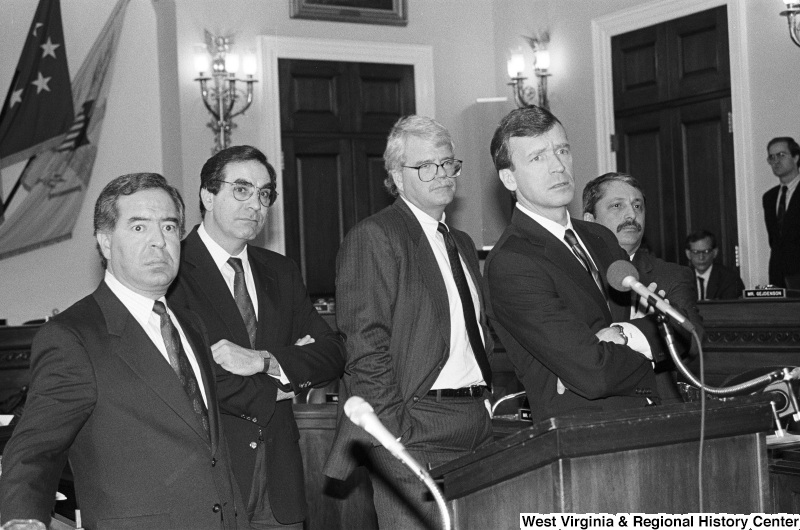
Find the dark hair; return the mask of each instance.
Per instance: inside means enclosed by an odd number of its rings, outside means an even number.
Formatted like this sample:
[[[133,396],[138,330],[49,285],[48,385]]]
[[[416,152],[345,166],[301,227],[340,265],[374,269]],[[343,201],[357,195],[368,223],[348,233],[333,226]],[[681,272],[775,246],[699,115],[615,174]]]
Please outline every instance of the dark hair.
[[[429,117],[417,115],[409,115],[400,118],[393,126],[388,136],[383,158],[387,174],[383,184],[392,197],[398,197],[398,190],[393,178],[393,173],[402,171],[402,167],[405,162],[405,149],[408,136],[414,136],[431,141],[437,145],[448,145],[454,151],[454,143],[450,134],[443,125]]]
[[[621,182],[629,185],[641,192],[646,204],[646,199],[644,191],[637,179],[629,174],[620,172],[609,172],[598,177],[588,182],[585,187],[582,194],[583,204],[583,212],[595,215],[596,204],[604,195],[607,185],[612,182]]]
[[[685,242],[685,247],[687,250],[691,250],[690,244],[709,238],[712,250],[717,248],[717,243],[715,235],[711,232],[703,229],[700,229],[688,235]]]
[[[502,119],[493,136],[490,146],[491,155],[497,171],[508,168],[513,169],[509,144],[510,138],[515,137],[537,137],[550,131],[556,124],[561,122],[548,110],[535,105],[513,110]]]
[[[270,197],[269,206],[273,204],[277,197],[276,184],[276,171],[261,151],[254,147],[246,145],[228,147],[218,152],[212,156],[206,161],[201,170],[201,190],[204,189],[215,195],[220,191],[221,181],[225,179],[225,169],[229,164],[241,162],[255,161],[265,166],[268,172],[270,180],[268,186],[270,190]],[[200,216],[204,218],[206,210],[200,198]]]
[[[769,141],[767,147],[767,151],[773,144],[777,143],[782,142],[786,143],[790,153],[791,157],[800,156],[800,145],[791,137],[776,137]],[[798,159],[797,164],[798,168],[800,168],[800,159]]]
[[[96,202],[94,210],[94,234],[111,232],[115,229],[119,215],[118,203],[120,196],[128,196],[147,189],[162,189],[170,196],[179,214],[179,229],[180,237],[183,238],[185,223],[185,212],[184,203],[178,190],[170,185],[162,175],[154,173],[133,173],[118,177],[107,184],[101,192]],[[107,262],[98,243],[97,248],[100,253],[102,265],[106,268]]]

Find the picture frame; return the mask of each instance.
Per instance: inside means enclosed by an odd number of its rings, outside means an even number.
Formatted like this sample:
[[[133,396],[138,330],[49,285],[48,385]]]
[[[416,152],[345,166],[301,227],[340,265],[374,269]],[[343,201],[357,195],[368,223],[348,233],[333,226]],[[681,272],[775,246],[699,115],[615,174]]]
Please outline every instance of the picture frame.
[[[291,0],[291,18],[343,22],[404,26],[408,24],[407,7],[407,0]]]

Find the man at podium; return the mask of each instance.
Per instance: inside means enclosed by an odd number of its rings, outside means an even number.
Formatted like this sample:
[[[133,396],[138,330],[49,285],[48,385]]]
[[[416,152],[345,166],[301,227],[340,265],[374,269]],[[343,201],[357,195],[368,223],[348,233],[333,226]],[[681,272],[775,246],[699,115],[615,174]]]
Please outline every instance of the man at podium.
[[[510,224],[487,258],[484,273],[488,281],[491,301],[489,315],[526,390],[534,419],[581,411],[593,411],[639,407],[660,402],[651,361],[663,358],[655,322],[650,318],[630,319],[627,294],[610,289],[606,280],[607,268],[616,260],[628,260],[613,233],[602,225],[570,218],[567,207],[574,197],[575,186],[572,171],[572,155],[565,130],[559,120],[547,110],[535,106],[514,110],[502,120],[493,137],[491,151],[500,178],[506,188],[515,194],[517,202]]]

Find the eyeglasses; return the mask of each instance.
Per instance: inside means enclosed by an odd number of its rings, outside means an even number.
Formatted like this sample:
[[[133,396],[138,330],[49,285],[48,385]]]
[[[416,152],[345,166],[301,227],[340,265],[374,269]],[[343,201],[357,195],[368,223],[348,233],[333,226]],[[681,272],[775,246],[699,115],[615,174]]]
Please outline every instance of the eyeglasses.
[[[785,158],[789,156],[789,152],[782,151],[777,153],[768,155],[767,159],[768,163],[772,163]]]
[[[243,202],[251,198],[256,190],[255,186],[253,184],[244,182],[231,182],[223,180],[217,180],[220,182],[230,184],[233,188],[233,195],[236,200]],[[257,190],[260,203],[267,208],[272,205],[276,199],[278,193],[271,184]]]
[[[689,250],[689,251],[692,255],[696,257],[703,256],[707,256],[717,249],[706,249],[704,250]]]
[[[446,177],[453,178],[459,176],[462,168],[463,161],[456,159],[448,159],[439,164],[432,162],[426,163],[419,166],[401,166],[405,168],[417,170],[419,179],[423,182],[429,182],[436,178],[440,166],[443,170]]]

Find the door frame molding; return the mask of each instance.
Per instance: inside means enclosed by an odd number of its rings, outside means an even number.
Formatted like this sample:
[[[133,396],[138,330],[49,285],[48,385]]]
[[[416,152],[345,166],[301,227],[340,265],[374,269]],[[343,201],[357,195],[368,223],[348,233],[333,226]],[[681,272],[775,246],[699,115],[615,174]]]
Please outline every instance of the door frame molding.
[[[752,134],[752,114],[749,72],[748,40],[746,18],[746,0],[657,0],[593,19],[591,23],[594,73],[598,174],[616,170],[616,157],[610,149],[610,137],[615,132],[614,123],[611,40],[613,36],[720,6],[727,5],[731,90],[731,96],[737,214],[740,265],[743,279],[750,286],[757,277],[759,258],[747,249],[758,249],[757,228],[762,221],[758,214],[761,208],[758,194],[749,193],[751,185],[746,177],[755,173],[755,161]]]
[[[276,170],[278,189],[282,188],[283,161],[282,156],[278,59],[299,59],[390,64],[406,64],[414,66],[415,99],[416,113],[435,117],[435,102],[433,56],[433,46],[379,42],[271,36],[258,36],[258,59],[264,76],[254,104],[259,115],[264,117],[259,136],[262,148]],[[284,206],[280,194],[275,203],[268,211],[267,226],[261,236],[264,240],[259,242],[265,247],[280,253],[285,253]]]

